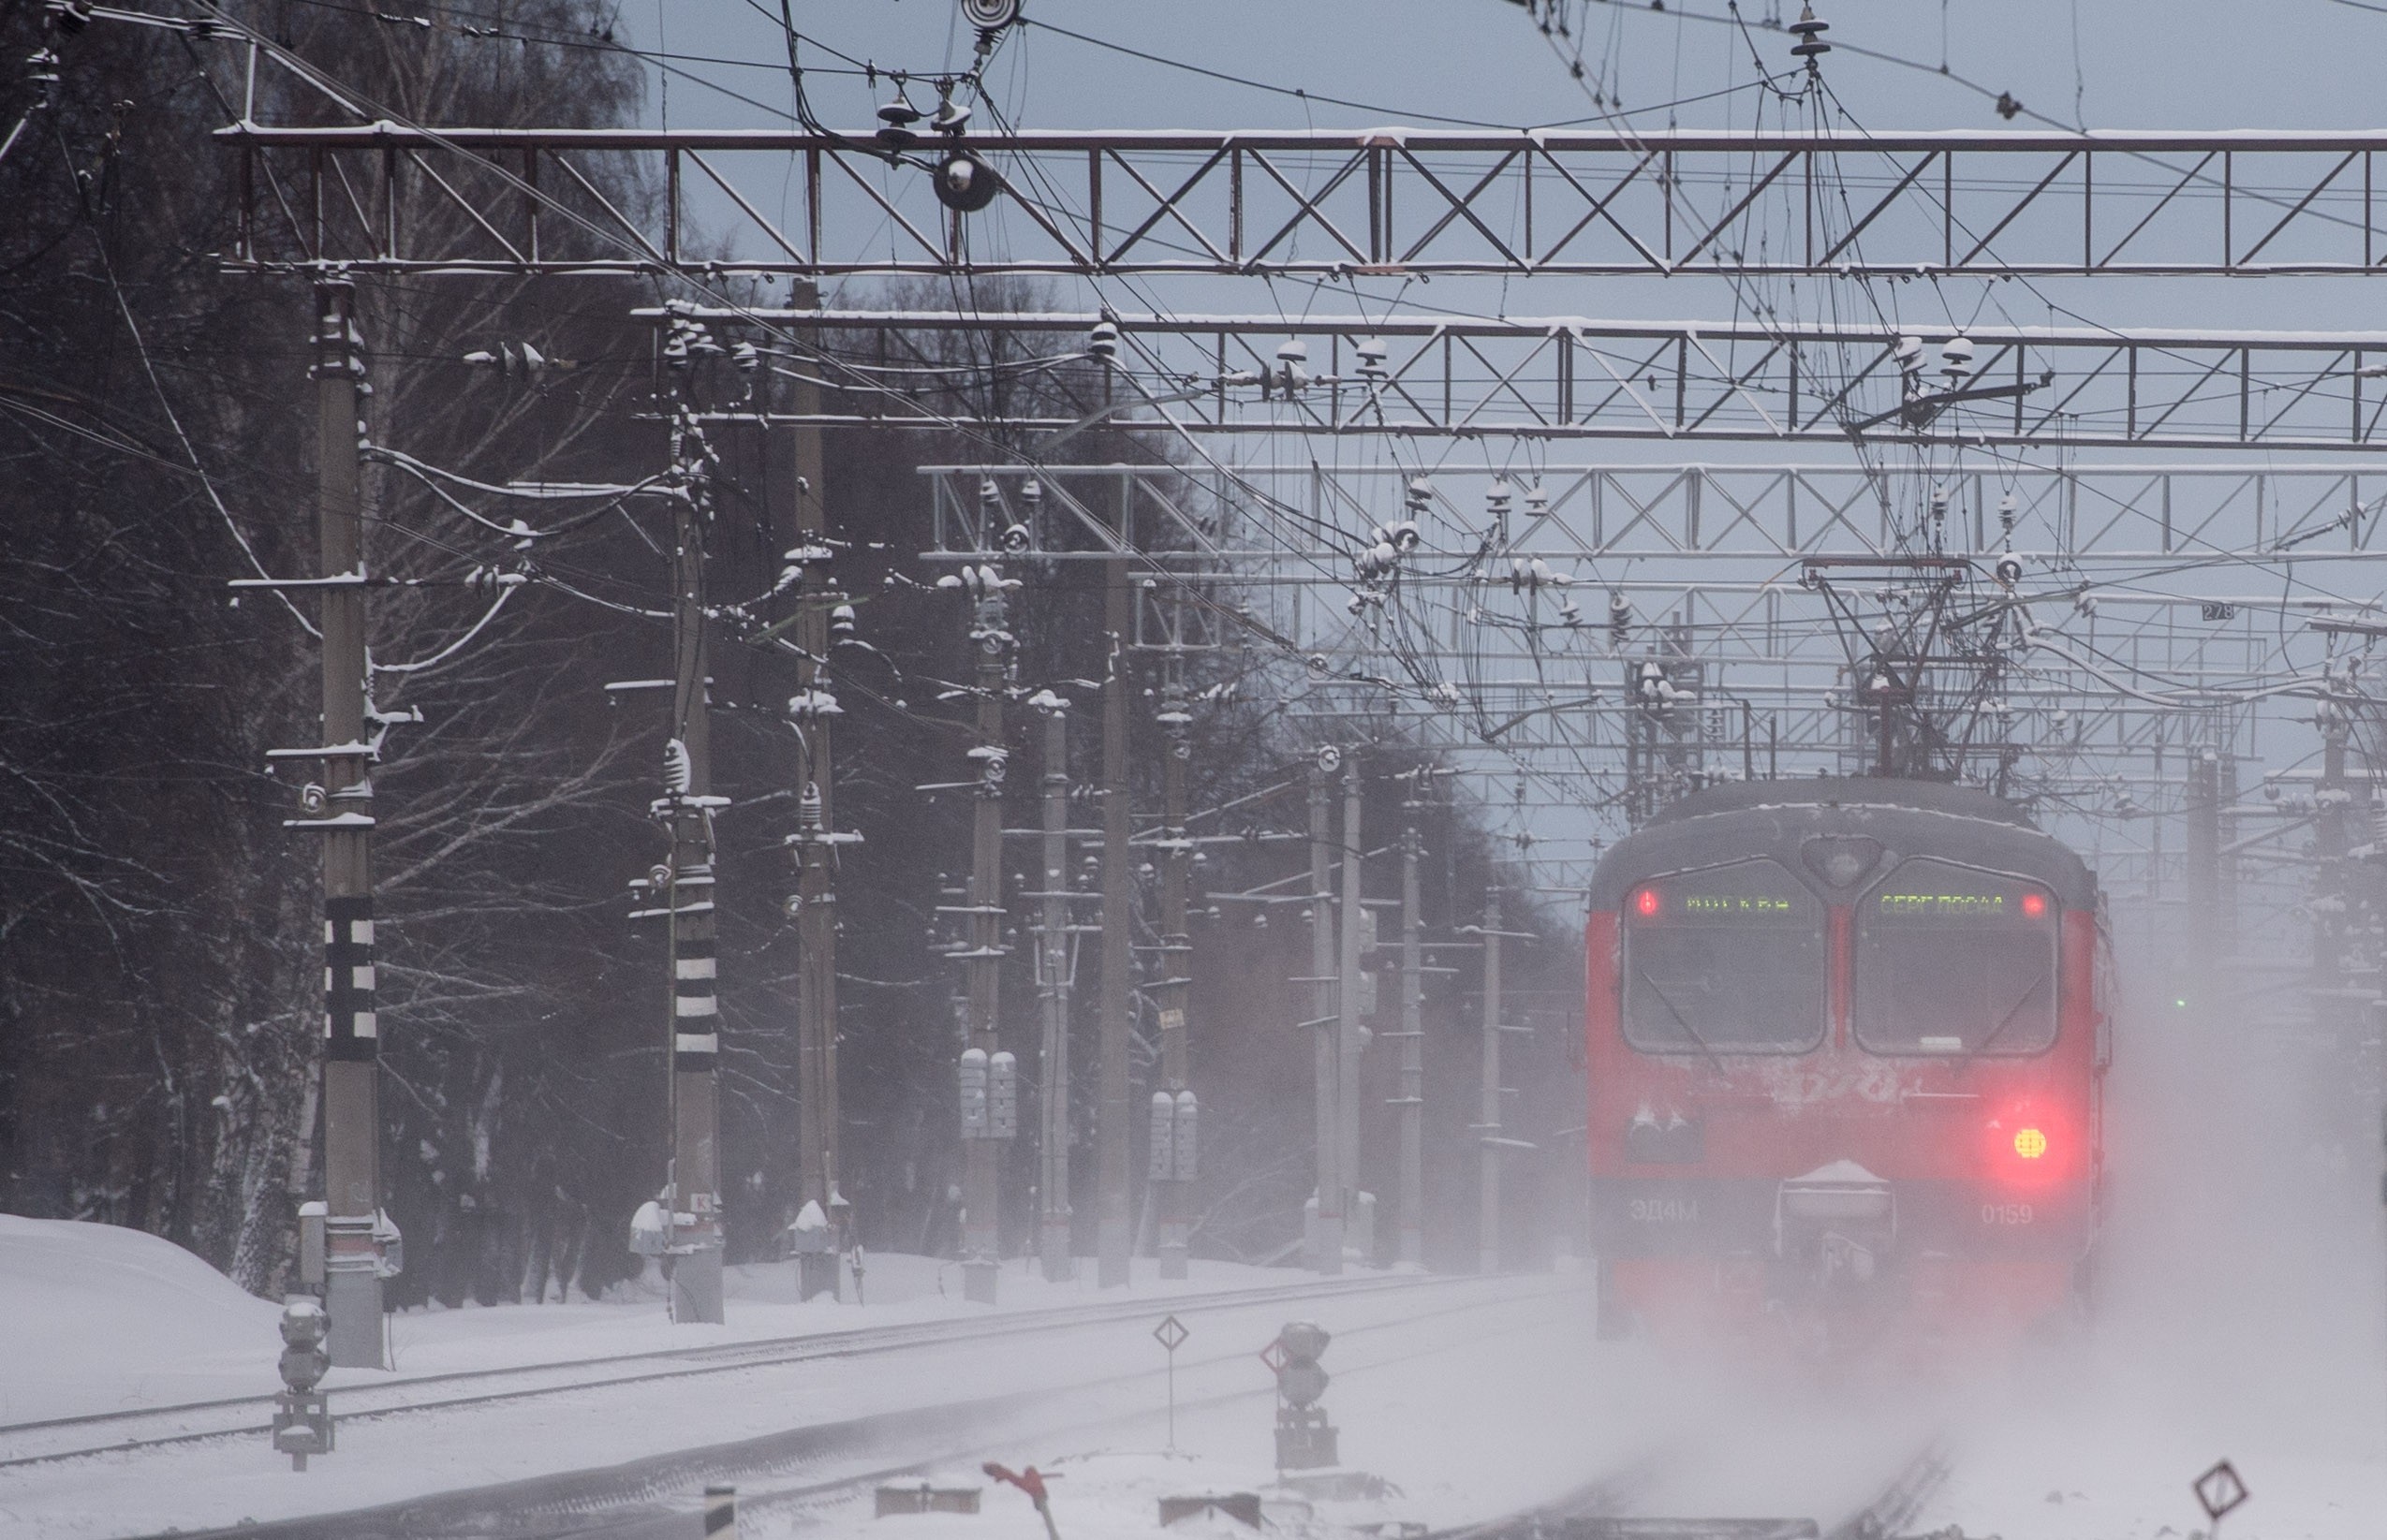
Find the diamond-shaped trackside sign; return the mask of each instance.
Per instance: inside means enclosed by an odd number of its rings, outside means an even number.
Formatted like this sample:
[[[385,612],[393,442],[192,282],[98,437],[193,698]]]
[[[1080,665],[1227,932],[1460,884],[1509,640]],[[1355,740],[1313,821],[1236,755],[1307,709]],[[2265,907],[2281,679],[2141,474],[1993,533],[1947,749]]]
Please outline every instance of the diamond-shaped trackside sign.
[[[2193,1487],[2200,1503],[2209,1519],[2217,1521],[2246,1501],[2250,1494],[2231,1462],[2224,1459],[2196,1478]]]
[[[1281,1377],[1287,1359],[1280,1341],[1273,1339],[1269,1344],[1256,1356],[1275,1375]]]
[[[1154,1329],[1153,1337],[1171,1355],[1189,1338],[1190,1332],[1175,1315],[1170,1314]]]

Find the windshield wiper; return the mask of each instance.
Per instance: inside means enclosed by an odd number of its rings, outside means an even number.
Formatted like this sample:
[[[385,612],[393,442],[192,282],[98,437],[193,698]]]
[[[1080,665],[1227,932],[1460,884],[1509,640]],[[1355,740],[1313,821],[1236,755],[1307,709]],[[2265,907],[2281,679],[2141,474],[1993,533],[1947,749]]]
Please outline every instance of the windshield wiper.
[[[1687,1017],[1673,1004],[1664,990],[1643,967],[1636,967],[1635,971],[1648,988],[1657,997],[1701,1051],[1720,1070],[1720,1058]]]
[[[2048,977],[2043,969],[2029,983],[2020,996],[1993,1027],[1979,1042],[1967,1048],[1961,1056],[1960,1068],[1968,1068],[1975,1058],[1987,1051],[1990,1046],[2016,1018],[2022,1007],[2031,1000],[2040,987]]]

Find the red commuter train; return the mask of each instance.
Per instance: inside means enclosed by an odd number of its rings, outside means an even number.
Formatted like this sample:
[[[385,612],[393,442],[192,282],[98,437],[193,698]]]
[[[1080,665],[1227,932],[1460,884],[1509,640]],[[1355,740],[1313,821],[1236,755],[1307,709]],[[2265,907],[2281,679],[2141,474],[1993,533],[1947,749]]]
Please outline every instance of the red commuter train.
[[[2077,854],[1992,794],[1939,783],[1866,777],[1731,784],[1690,795],[1610,849],[1596,868],[1588,926],[1589,1157],[1601,1333],[1615,1336],[1638,1323],[1665,1339],[1772,1333],[1791,1345],[1837,1351],[1865,1342],[1926,1343],[2018,1334],[2085,1313],[2100,1212],[2101,1082],[2110,1056],[2111,954],[2095,875]]]

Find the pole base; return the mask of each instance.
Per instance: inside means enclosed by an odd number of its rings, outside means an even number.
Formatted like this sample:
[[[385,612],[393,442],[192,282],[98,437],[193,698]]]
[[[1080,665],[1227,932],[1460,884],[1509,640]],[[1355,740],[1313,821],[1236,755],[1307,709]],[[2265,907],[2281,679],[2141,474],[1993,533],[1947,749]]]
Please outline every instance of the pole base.
[[[962,1263],[964,1297],[967,1302],[993,1305],[998,1302],[999,1266],[995,1261],[974,1258]]]
[[[384,1369],[385,1323],[382,1279],[368,1268],[332,1270],[326,1279],[325,1309],[328,1321],[326,1350],[332,1366],[339,1368]]]
[[[1065,1282],[1074,1278],[1074,1259],[1071,1250],[1071,1233],[1067,1218],[1046,1223],[1039,1237],[1039,1256],[1043,1278],[1050,1282]]]
[[[722,1252],[706,1248],[674,1257],[670,1276],[671,1318],[678,1324],[723,1324],[725,1320]]]
[[[1159,1278],[1169,1281],[1186,1280],[1188,1276],[1188,1248],[1182,1237],[1163,1239],[1157,1249]]]

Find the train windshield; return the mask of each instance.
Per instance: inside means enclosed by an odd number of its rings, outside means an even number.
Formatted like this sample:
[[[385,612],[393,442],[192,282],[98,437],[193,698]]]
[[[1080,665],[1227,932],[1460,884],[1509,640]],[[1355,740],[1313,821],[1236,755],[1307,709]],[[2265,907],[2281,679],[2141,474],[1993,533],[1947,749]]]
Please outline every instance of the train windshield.
[[[1794,1052],[1820,1046],[1827,1019],[1825,921],[1820,902],[1785,867],[1771,859],[1754,859],[1649,880],[1629,889],[1625,899],[1623,1029],[1628,1044],[1645,1052]]]
[[[1874,1052],[1899,1054],[2028,1054],[2045,1049],[2055,1038],[2057,905],[2047,887],[2024,880],[1926,858],[1903,862],[1858,905],[1852,1005],[1854,1033],[1860,1044]]]

